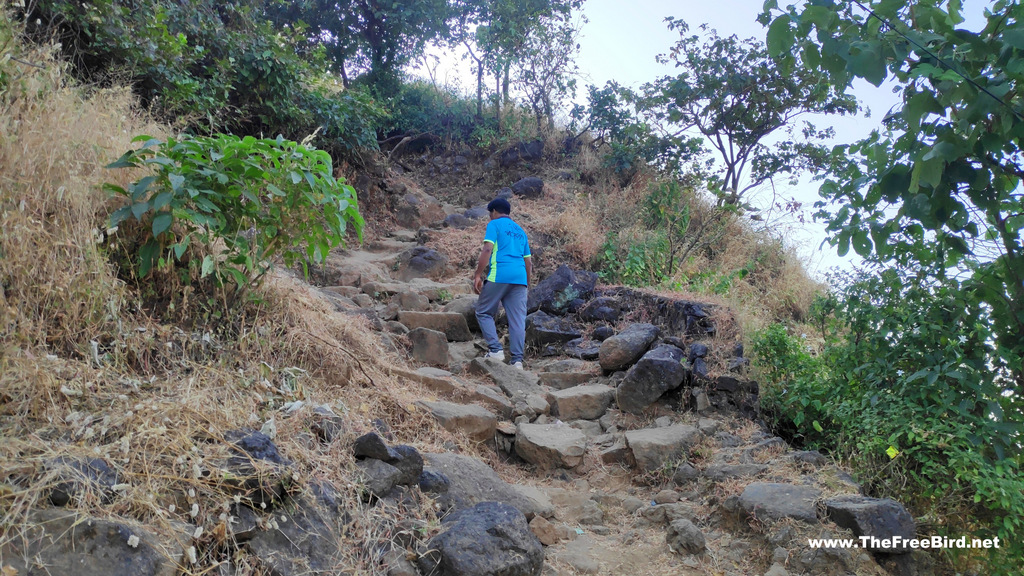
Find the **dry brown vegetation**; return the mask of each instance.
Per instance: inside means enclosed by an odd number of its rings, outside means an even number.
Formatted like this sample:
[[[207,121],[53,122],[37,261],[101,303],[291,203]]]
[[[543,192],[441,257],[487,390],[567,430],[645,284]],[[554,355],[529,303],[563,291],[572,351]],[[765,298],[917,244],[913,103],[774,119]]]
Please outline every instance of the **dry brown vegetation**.
[[[46,496],[55,479],[47,464],[58,456],[104,457],[116,470],[123,485],[111,506],[88,494],[72,503],[85,513],[139,521],[168,534],[180,520],[203,528],[195,574],[215,567],[226,536],[223,513],[230,500],[209,474],[228,453],[227,431],[274,425],[280,450],[292,461],[300,488],[314,479],[331,480],[354,517],[345,537],[352,568],[371,571],[366,545],[383,536],[388,520],[361,505],[352,474],[351,437],[373,429],[372,419],[385,419],[397,439],[426,451],[439,451],[446,441],[473,455],[477,447],[444,431],[411,403],[430,394],[391,374],[389,353],[360,320],[329,313],[332,308],[304,283],[278,272],[227,322],[212,322],[208,331],[192,333],[147,315],[137,292],[120,280],[106,253],[105,223],[113,206],[101,186],[105,181],[125,186],[134,175],[103,168],[129,147],[133,135],[165,135],[169,130],[149,120],[125,88],[89,90],[72,86],[53,49],[23,47],[6,20],[0,24],[0,366],[0,483],[7,487],[0,492],[0,542],[18,537],[27,515]],[[346,436],[327,445],[312,440],[306,429],[311,410],[318,405],[329,406],[351,426]],[[296,401],[304,403],[290,415],[281,408]]]

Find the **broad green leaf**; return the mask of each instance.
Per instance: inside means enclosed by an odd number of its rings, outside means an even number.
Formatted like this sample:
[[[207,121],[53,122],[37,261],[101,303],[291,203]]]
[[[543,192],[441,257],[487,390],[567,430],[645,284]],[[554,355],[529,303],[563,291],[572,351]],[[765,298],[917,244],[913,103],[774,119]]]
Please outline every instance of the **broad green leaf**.
[[[170,192],[161,192],[154,197],[151,201],[152,209],[156,211],[160,210],[164,208],[169,204],[173,197],[173,194]]]
[[[158,236],[170,228],[173,222],[173,218],[171,214],[167,212],[162,212],[153,217],[152,228],[153,236]]]
[[[769,27],[766,37],[766,44],[769,55],[775,57],[779,56],[790,51],[795,42],[794,36],[791,27],[791,18],[787,15],[781,15],[774,20]]]
[[[191,239],[191,235],[186,235],[181,241],[171,246],[176,258],[180,260],[188,248],[190,244]]]
[[[215,261],[213,255],[206,255],[203,260],[201,266],[201,272],[200,277],[204,278],[210,275],[214,271],[215,267]]]
[[[168,177],[170,183],[172,187],[172,192],[178,192],[185,181],[185,177],[179,174],[170,174]]]
[[[139,202],[131,205],[131,211],[135,218],[139,219],[149,210],[150,206],[148,202]]]
[[[876,86],[880,86],[886,75],[886,63],[879,50],[878,41],[861,42],[855,42],[850,45],[850,52],[847,58],[847,66],[849,71],[855,75],[861,77]]]
[[[866,231],[862,230],[859,230],[853,234],[852,241],[855,252],[862,257],[867,258],[872,253],[872,243]]]
[[[122,155],[119,159],[107,165],[105,167],[109,169],[122,168],[129,168],[137,166],[136,156],[134,151],[128,151]]]
[[[139,272],[141,277],[147,276],[152,269],[156,262],[160,252],[160,245],[154,240],[151,239],[143,245],[139,253]]]
[[[113,228],[116,227],[127,218],[132,215],[132,208],[129,204],[120,208],[111,214],[109,222],[109,227]]]

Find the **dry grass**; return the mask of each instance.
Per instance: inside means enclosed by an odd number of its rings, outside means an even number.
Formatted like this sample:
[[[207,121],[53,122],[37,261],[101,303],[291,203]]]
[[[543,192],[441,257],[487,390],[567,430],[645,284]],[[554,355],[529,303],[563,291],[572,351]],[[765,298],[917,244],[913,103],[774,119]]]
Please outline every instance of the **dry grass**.
[[[214,570],[229,545],[224,511],[233,501],[218,479],[218,469],[230,452],[228,431],[274,425],[279,450],[291,462],[292,490],[305,491],[313,479],[331,481],[352,521],[343,535],[348,567],[368,574],[378,570],[369,548],[386,538],[395,519],[363,505],[352,471],[351,438],[374,429],[375,418],[388,422],[396,443],[409,443],[424,451],[443,451],[453,445],[472,455],[480,448],[439,428],[431,417],[412,407],[419,393],[391,373],[393,356],[363,321],[340,315],[309,286],[281,272],[271,276],[251,301],[236,308],[230,331],[212,327],[194,333],[151,318],[141,311],[140,296],[118,279],[99,242],[112,204],[100,187],[105,181],[125,186],[137,175],[103,168],[122,153],[136,134],[164,135],[168,131],[138,112],[129,90],[123,88],[86,92],[71,86],[52,49],[23,48],[7,20],[0,20],[0,77],[9,82],[0,93],[0,435],[0,545],[19,537],[30,511],[43,506],[57,476],[48,464],[58,457],[103,458],[117,473],[121,484],[109,504],[89,492],[71,503],[84,514],[143,522],[150,529],[168,535],[184,522],[204,530],[194,541],[198,561],[184,571],[194,575]],[[327,445],[308,432],[314,406],[327,405],[345,419],[348,433]],[[242,575],[263,573],[256,559],[237,556]],[[429,502],[409,514],[431,517]],[[290,412],[282,408],[297,401],[302,407]]]

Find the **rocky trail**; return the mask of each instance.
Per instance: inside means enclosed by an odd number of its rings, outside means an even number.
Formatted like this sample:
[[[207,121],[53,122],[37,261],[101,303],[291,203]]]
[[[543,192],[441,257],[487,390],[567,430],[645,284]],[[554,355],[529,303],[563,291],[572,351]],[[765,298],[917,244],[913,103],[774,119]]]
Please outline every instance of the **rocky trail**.
[[[599,285],[595,274],[561,265],[530,290],[525,371],[483,357],[484,346],[476,325],[470,275],[479,240],[465,246],[464,262],[453,262],[435,247],[439,235],[480,224],[487,214],[478,204],[489,192],[458,206],[443,203],[409,183],[400,185],[395,230],[356,249],[337,251],[311,275],[312,290],[337,314],[363,318],[383,348],[406,362],[390,371],[418,399],[406,409],[433,419],[456,437],[492,456],[495,467],[451,444],[445,452],[429,453],[392,439],[386,422],[353,440],[346,419],[327,406],[284,405],[282,418],[302,417],[307,443],[343,450],[362,478],[360,486],[291,486],[288,455],[279,453],[268,431],[240,430],[194,464],[182,461],[182,468],[234,498],[219,517],[217,542],[230,541],[212,574],[347,574],[338,533],[360,516],[339,506],[339,490],[359,490],[367,508],[360,513],[386,519],[372,552],[377,573],[393,576],[662,575],[932,575],[931,557],[918,551],[809,546],[808,538],[914,537],[913,517],[897,502],[864,497],[854,479],[819,452],[795,450],[758,423],[758,384],[749,378],[742,347],[721,333],[715,306],[624,288]],[[80,517],[56,508],[33,511],[31,528],[0,547],[2,574],[170,575],[195,562],[203,527],[174,520],[175,538],[159,538],[141,526]],[[62,458],[49,463],[50,502],[58,507],[86,493],[106,501],[128,486],[102,459]],[[498,194],[514,195],[518,201],[544,195],[544,182],[526,177]],[[191,493],[179,503],[194,519],[198,507]],[[439,165],[458,169],[460,162],[449,159]]]
[[[486,349],[476,327],[468,268],[460,276],[445,278],[446,258],[428,246],[430,228],[394,230],[388,238],[332,258],[321,291],[340,313],[366,316],[387,346],[407,355],[410,367],[396,372],[430,393],[416,404],[449,430],[485,445],[522,472],[515,483],[506,482],[482,461],[457,454],[424,454],[420,488],[435,497],[442,509],[458,513],[428,542],[408,542],[406,553],[391,553],[385,563],[390,575],[443,574],[608,574],[700,574],[785,576],[789,574],[928,574],[931,570],[927,555],[809,546],[807,538],[914,537],[915,521],[899,502],[863,497],[855,480],[819,452],[795,450],[756,422],[758,385],[747,378],[742,346],[712,351],[716,329],[709,306],[626,289],[598,287],[596,275],[562,266],[530,290],[525,372],[481,357]],[[403,467],[382,438],[373,433],[356,441],[355,455],[370,484],[386,502]],[[443,204],[416,190],[406,196],[399,222],[464,227],[485,216],[485,210]],[[498,193],[527,197],[519,183]],[[648,318],[648,322],[629,323],[628,318]]]

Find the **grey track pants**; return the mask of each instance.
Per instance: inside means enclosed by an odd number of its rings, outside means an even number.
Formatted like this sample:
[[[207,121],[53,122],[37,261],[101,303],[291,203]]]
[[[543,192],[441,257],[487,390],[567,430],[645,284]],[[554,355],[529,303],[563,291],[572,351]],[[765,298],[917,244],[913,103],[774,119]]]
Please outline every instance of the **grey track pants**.
[[[494,318],[498,310],[499,302],[505,309],[509,326],[510,358],[511,363],[522,362],[525,344],[525,326],[528,290],[526,285],[485,282],[479,296],[475,311],[478,322],[490,352],[500,352],[502,347],[497,334]]]

